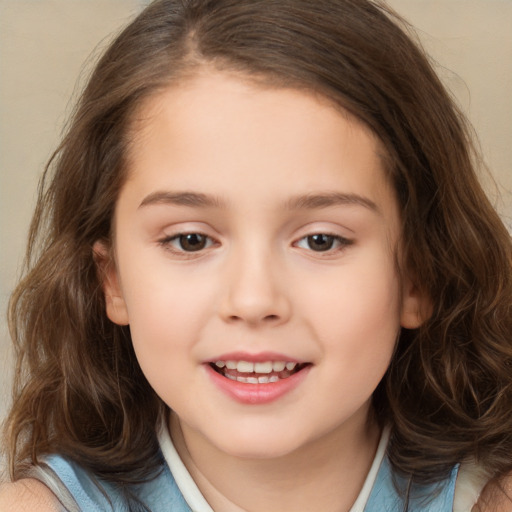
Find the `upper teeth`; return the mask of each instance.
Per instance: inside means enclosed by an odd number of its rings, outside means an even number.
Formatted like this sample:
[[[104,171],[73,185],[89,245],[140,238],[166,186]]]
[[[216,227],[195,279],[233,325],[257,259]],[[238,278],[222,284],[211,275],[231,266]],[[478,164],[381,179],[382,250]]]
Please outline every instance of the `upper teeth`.
[[[224,361],[220,360],[215,363],[217,367],[221,368],[225,367],[231,370],[236,370],[241,373],[259,373],[268,374],[272,372],[282,372],[285,368],[290,371],[294,369],[297,363],[293,362],[277,361],[256,362],[256,363],[245,361],[238,361],[230,360]]]

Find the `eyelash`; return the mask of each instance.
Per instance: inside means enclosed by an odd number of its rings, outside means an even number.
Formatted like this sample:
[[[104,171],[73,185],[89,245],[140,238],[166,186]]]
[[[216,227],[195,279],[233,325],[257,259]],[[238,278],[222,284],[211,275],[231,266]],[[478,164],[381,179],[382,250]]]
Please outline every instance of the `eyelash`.
[[[217,244],[215,240],[209,236],[199,232],[185,232],[166,237],[158,241],[159,245],[175,254],[184,258],[192,258],[197,257],[205,250]],[[293,246],[305,249],[318,254],[334,254],[344,250],[348,246],[352,245],[354,241],[341,236],[326,232],[317,232],[305,236],[294,242]],[[317,250],[310,248],[300,247],[300,243],[305,240],[308,244],[312,242],[314,237],[319,237],[321,236],[329,239],[328,244],[330,243],[326,250]],[[187,250],[183,247],[183,243],[186,237],[193,237],[204,239],[205,245],[196,250]],[[176,248],[172,243],[177,241],[182,248]],[[333,248],[333,244],[338,246]]]

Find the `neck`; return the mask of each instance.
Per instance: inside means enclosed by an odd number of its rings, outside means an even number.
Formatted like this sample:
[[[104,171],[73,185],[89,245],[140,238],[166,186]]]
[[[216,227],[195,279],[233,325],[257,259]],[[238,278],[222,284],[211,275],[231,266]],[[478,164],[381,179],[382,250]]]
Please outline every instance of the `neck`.
[[[248,459],[232,456],[218,450],[203,437],[181,425],[177,416],[172,414],[170,424],[170,431],[176,448],[185,465],[205,498],[215,511],[232,512],[277,511],[281,512],[296,511],[311,512],[321,510],[325,512],[348,512],[359,494],[372,463],[380,436],[379,428],[374,424],[350,425],[323,437],[321,441],[311,443],[285,456],[269,459]]]

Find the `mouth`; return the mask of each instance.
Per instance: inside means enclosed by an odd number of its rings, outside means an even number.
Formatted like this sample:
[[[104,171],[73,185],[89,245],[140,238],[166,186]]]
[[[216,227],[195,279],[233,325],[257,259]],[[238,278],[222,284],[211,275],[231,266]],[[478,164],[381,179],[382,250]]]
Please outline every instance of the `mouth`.
[[[278,382],[286,379],[308,367],[312,363],[299,363],[291,361],[271,361],[253,362],[241,360],[219,360],[208,364],[217,373],[228,379],[242,383],[249,384],[269,384]]]

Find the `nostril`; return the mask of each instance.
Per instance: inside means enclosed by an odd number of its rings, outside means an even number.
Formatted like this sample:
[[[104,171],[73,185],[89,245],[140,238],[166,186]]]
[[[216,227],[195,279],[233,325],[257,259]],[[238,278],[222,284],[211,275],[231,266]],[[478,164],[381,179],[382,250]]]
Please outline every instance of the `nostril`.
[[[267,315],[263,317],[263,320],[268,321],[274,321],[279,319],[280,318],[279,315],[271,314],[272,315]],[[229,318],[229,320],[234,321],[238,321],[243,320],[243,317],[242,316],[234,315],[230,315]]]

